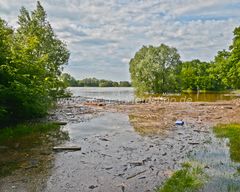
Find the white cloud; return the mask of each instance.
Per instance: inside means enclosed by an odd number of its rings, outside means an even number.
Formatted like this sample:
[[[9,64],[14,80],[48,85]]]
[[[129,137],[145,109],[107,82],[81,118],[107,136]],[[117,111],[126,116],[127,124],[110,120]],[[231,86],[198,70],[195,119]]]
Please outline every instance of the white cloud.
[[[211,60],[219,49],[227,49],[231,42],[233,29],[240,24],[240,0],[136,0],[93,0],[89,1],[81,0],[41,0],[42,4],[47,12],[50,21],[58,36],[66,42],[72,54],[69,64],[66,70],[72,73],[75,77],[80,78],[87,77],[85,75],[116,80],[120,80],[129,79],[128,68],[128,63],[130,59],[141,46],[150,44],[157,45],[165,43],[175,47],[179,50],[183,60],[188,60],[196,58],[204,60]],[[17,1],[11,0],[0,0],[0,17],[4,18],[11,25],[16,26],[18,11],[22,5],[31,10],[36,6],[36,0],[25,0]]]

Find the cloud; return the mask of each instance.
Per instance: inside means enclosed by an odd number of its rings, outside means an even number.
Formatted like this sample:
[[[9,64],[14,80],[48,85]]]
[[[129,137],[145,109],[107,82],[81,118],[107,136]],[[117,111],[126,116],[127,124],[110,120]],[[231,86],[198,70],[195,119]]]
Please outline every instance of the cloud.
[[[233,37],[232,32],[234,28],[240,24],[240,4],[239,0],[150,0],[93,0],[89,1],[79,0],[41,0],[42,4],[47,12],[48,18],[58,37],[66,42],[71,52],[70,62],[65,70],[69,72],[77,78],[82,78],[90,76],[115,80],[129,80],[128,66],[128,62],[134,55],[136,51],[140,49],[142,45],[157,45],[164,43],[176,47],[181,55],[182,60],[189,60],[197,58],[207,61],[212,59],[218,50],[227,49],[231,42]],[[17,15],[21,6],[24,6],[31,11],[36,5],[36,0],[23,0],[19,1],[9,0],[0,0],[0,16],[13,26],[17,27]]]

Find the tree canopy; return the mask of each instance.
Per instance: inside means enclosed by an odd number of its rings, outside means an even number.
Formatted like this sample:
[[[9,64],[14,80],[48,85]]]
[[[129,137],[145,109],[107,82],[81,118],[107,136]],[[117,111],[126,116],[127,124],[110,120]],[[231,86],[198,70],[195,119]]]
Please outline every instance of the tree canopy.
[[[234,36],[232,44],[229,49],[229,51],[224,50],[218,52],[213,61],[209,62],[204,62],[197,59],[190,61],[182,62],[176,48],[172,48],[163,44],[157,47],[149,46],[143,46],[130,61],[130,69],[132,83],[135,88],[140,92],[156,93],[173,92],[185,90],[190,90],[194,91],[201,90],[213,90],[217,91],[221,90],[238,89],[240,88],[240,26],[234,29]]]
[[[38,1],[35,11],[30,12],[23,7],[21,8],[18,20],[19,27],[15,30],[8,26],[6,22],[0,19],[0,120],[6,122],[10,120],[26,119],[36,117],[43,116],[47,111],[52,102],[57,98],[64,89],[64,85],[60,79],[61,70],[63,65],[68,63],[69,53],[67,49],[66,44],[57,38],[51,26],[46,17],[46,13],[40,3]]]
[[[181,63],[180,56],[177,51],[176,48],[170,47],[164,44],[157,47],[152,46],[146,47],[148,46],[143,46],[135,55],[133,59],[131,59],[130,64],[130,68],[131,78],[133,86],[137,88],[137,91],[143,92],[152,92],[157,93],[170,91],[174,92],[178,89],[177,82],[178,67]]]

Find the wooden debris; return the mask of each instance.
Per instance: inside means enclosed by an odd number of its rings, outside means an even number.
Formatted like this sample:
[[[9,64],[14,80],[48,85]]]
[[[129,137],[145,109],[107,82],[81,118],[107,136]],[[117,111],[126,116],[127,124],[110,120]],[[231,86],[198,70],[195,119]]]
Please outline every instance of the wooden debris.
[[[127,176],[127,180],[135,177],[147,171],[145,170],[140,172],[139,172],[128,177]]]
[[[53,147],[53,150],[57,151],[64,150],[69,150],[76,151],[81,150],[81,147],[77,146],[55,146],[57,147]]]
[[[54,124],[61,125],[66,125],[67,123],[68,122],[58,121],[53,123],[56,123]]]

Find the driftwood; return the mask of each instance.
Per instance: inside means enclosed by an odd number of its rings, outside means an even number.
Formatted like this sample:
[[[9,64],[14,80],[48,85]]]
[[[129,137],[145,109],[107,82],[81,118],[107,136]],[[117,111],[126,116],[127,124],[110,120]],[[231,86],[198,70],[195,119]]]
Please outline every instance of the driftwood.
[[[60,125],[66,125],[68,123],[66,122],[61,121],[58,121],[54,122],[55,124]]]
[[[146,170],[142,170],[144,171],[139,172],[128,177],[127,176],[127,180],[135,177],[145,172],[146,172]]]
[[[53,150],[57,151],[64,150],[70,150],[74,151],[81,150],[81,147],[77,146],[55,146],[57,147],[53,147]]]

